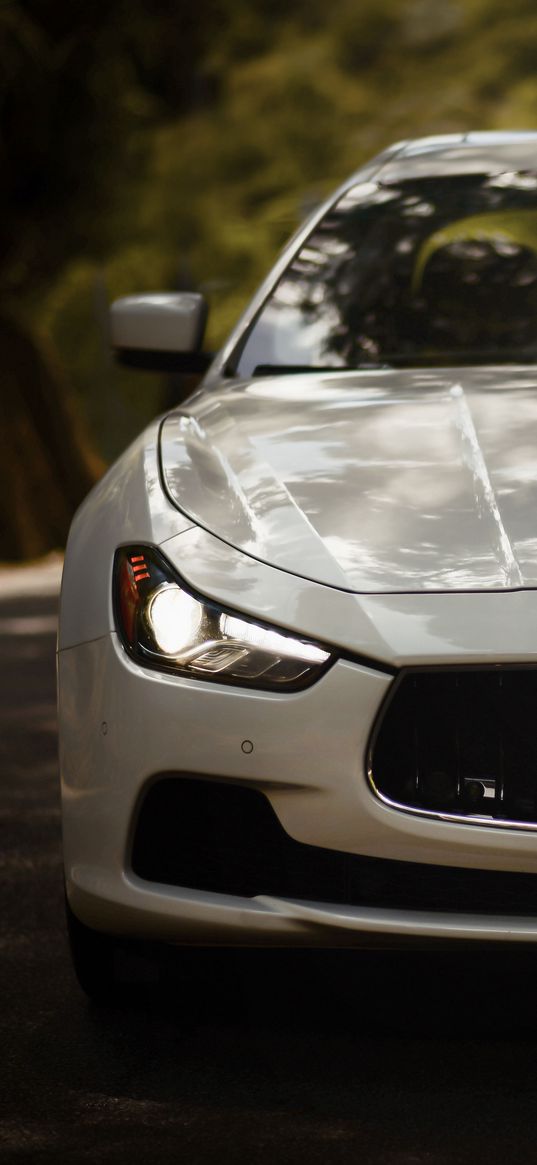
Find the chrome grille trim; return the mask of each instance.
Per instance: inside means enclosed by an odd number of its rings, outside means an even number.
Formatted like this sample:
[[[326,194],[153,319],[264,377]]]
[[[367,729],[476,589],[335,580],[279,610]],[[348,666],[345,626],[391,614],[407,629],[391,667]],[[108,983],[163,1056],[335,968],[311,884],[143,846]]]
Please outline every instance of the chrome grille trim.
[[[375,751],[388,714],[402,686],[409,678],[430,675],[441,675],[455,678],[476,674],[503,676],[508,673],[523,672],[534,676],[537,696],[537,665],[522,663],[442,665],[428,665],[404,668],[399,673],[389,689],[378,711],[369,740],[366,758],[366,772],[369,785],[376,798],[389,808],[421,818],[454,823],[471,828],[475,826],[488,828],[530,832],[537,832],[537,766],[535,775],[536,801],[535,820],[523,820],[510,816],[491,816],[478,813],[463,813],[450,810],[413,805],[389,795],[382,789],[375,773]],[[537,729],[537,698],[535,724]],[[503,791],[503,773],[501,779]]]

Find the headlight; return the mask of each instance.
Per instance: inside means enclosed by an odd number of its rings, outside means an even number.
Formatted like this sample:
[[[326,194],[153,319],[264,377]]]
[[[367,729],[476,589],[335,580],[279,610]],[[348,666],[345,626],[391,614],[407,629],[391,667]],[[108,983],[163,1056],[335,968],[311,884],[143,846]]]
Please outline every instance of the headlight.
[[[114,571],[114,605],[117,628],[125,648],[139,662],[145,665],[201,679],[267,688],[299,688],[313,683],[332,661],[333,655],[316,644],[301,640],[248,619],[192,592],[183,582],[159,552],[146,546],[134,546],[117,550]]]

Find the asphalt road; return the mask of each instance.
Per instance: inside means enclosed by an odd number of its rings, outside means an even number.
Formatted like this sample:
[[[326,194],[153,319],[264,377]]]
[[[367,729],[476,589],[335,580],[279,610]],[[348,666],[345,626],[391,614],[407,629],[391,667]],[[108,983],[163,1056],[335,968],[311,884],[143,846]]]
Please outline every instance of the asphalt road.
[[[1,897],[0,1161],[72,1163],[260,1163],[382,1163],[386,1165],[535,1162],[537,1151],[537,962],[526,953],[394,953],[281,956],[263,953],[241,964],[223,980],[216,964],[213,981],[194,988],[178,979],[168,994],[118,1008],[96,1009],[87,1004],[71,974],[64,928],[54,694],[54,596],[31,592],[21,597],[14,586],[0,589]]]

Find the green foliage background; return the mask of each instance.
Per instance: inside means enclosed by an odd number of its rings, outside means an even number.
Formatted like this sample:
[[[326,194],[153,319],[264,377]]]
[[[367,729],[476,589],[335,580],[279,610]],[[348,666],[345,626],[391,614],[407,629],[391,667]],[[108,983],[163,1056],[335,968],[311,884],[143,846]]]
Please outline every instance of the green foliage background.
[[[0,260],[5,302],[56,347],[98,452],[109,459],[163,403],[161,379],[114,370],[106,346],[107,299],[129,292],[194,285],[205,289],[211,304],[208,346],[218,345],[277,252],[309,206],[372,154],[399,138],[479,128],[531,128],[537,124],[537,8],[529,0],[387,0],[294,0],[201,0],[194,6],[183,0],[77,0],[76,4],[55,0],[0,2],[0,65],[4,79],[0,110],[0,149],[8,179],[1,197]]]

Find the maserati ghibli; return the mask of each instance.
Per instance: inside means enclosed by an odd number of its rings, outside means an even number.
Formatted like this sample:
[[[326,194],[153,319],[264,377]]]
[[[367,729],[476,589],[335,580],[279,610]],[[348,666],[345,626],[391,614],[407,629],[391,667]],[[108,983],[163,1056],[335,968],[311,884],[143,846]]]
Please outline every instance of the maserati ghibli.
[[[537,942],[537,297],[537,132],[451,135],[398,143],[349,178],[298,230],[220,352],[209,356],[202,348],[207,306],[197,292],[132,296],[113,303],[110,335],[118,358],[136,366],[202,372],[191,398],[152,423],[99,481],[74,518],[65,556],[58,649],[60,752],[67,915],[74,965],[83,988],[94,996],[113,986],[124,944],[172,944],[206,958],[217,947],[346,947],[433,941]]]

